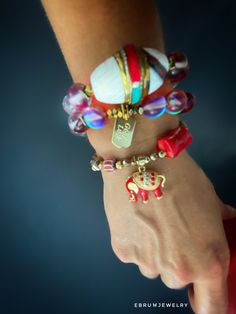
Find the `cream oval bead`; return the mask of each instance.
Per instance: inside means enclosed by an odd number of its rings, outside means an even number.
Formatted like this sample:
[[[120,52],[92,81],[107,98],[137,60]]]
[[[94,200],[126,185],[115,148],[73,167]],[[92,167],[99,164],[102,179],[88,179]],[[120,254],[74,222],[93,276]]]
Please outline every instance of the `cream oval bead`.
[[[109,104],[120,104],[125,102],[125,93],[124,86],[121,73],[116,59],[112,56],[107,59],[102,63],[95,68],[90,77],[91,86],[95,97],[98,101]],[[161,77],[151,66],[150,68],[150,79],[149,90],[148,94],[150,94],[161,87],[164,81],[165,77]],[[168,59],[164,54],[157,50],[152,48],[144,48],[145,51],[160,62],[160,63],[166,71],[167,74],[169,68],[169,63]]]
[[[97,100],[104,103],[113,104],[119,104],[125,102],[125,94],[124,87],[120,70],[118,65],[116,59],[112,56],[96,67],[94,71],[91,74],[90,80],[92,89],[95,96]]]

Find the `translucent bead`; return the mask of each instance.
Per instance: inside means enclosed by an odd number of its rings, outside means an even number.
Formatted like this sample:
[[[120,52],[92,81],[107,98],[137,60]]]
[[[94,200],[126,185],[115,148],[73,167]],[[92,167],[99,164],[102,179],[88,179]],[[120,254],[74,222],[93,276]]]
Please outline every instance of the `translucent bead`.
[[[167,56],[169,60],[170,64],[170,68],[168,76],[172,83],[177,83],[183,80],[186,76],[188,72],[189,68],[187,57],[182,53],[180,52],[172,52],[174,53],[169,53]]]
[[[86,134],[87,127],[85,126],[80,118],[77,118],[69,116],[68,121],[68,123],[70,130],[74,135],[85,136]]]
[[[183,111],[186,105],[188,100],[185,92],[181,90],[175,90],[171,92],[170,92],[167,97],[167,101],[166,112],[170,114],[178,114]]]
[[[187,99],[187,103],[185,107],[181,113],[186,113],[190,111],[195,105],[196,104],[196,100],[195,96],[188,92],[186,92]]]
[[[67,94],[64,98],[63,103],[63,107],[64,109],[69,115],[77,117],[81,114],[84,109],[88,107],[89,103],[89,98],[84,92],[85,85],[78,83],[72,85],[69,89]]]
[[[161,96],[147,103],[143,106],[143,112],[144,116],[148,117],[149,118],[156,118],[161,116],[165,112],[167,103],[165,97]]]
[[[92,107],[88,107],[84,110],[83,114],[83,118],[87,126],[93,129],[99,129],[105,126],[106,122],[106,115],[103,111],[98,108]]]

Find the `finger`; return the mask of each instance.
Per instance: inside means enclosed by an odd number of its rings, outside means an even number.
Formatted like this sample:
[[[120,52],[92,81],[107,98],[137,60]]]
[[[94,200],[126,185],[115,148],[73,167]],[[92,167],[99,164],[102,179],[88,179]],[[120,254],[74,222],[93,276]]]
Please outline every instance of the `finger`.
[[[173,289],[181,289],[185,288],[188,283],[186,282],[182,282],[176,278],[175,277],[174,275],[166,273],[162,273],[164,274],[160,274],[160,277],[162,281],[168,288]]]
[[[159,272],[158,270],[154,268],[155,269],[151,269],[147,267],[142,266],[138,266],[140,271],[142,274],[144,276],[149,279],[154,279],[158,277],[159,276]]]
[[[236,209],[230,205],[223,204],[222,209],[222,219],[225,220],[236,218]]]
[[[190,287],[189,294],[190,302],[193,309],[196,313],[201,314],[216,314],[214,313],[227,314],[228,300],[227,284],[226,279],[222,280],[213,280],[206,282],[194,282],[192,290]]]
[[[188,295],[189,301],[193,311],[195,312],[193,313],[197,313],[196,307],[194,299],[194,292],[193,285],[189,287],[188,290]]]

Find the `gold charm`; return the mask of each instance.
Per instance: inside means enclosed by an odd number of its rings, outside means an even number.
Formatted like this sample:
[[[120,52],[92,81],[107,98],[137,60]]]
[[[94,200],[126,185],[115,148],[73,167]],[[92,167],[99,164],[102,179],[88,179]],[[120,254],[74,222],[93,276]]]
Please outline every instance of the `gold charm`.
[[[136,122],[134,117],[130,117],[126,120],[122,118],[116,118],[115,120],[112,137],[112,144],[119,148],[126,148],[130,146],[131,145],[134,131]]]
[[[138,196],[140,196],[144,204],[148,202],[148,195],[150,192],[154,194],[155,198],[160,199],[163,197],[162,189],[164,186],[166,180],[164,176],[163,175],[159,175],[156,171],[150,170],[146,170],[145,167],[139,167],[139,170],[135,172],[129,177],[127,178],[126,183],[126,188],[129,194],[131,203],[132,202],[137,202],[138,200]]]

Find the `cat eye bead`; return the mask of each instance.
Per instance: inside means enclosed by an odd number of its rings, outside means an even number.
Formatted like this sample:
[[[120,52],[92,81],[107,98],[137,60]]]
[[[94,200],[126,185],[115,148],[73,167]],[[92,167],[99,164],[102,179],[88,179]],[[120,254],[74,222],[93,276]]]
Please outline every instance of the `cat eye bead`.
[[[187,100],[186,106],[185,107],[181,113],[186,113],[188,112],[195,106],[196,102],[195,96],[190,93],[191,92],[186,92]]]
[[[80,118],[73,117],[69,116],[68,121],[69,128],[70,130],[74,135],[85,136],[87,129],[87,127],[85,126]]]
[[[167,103],[165,97],[161,96],[147,103],[143,106],[143,115],[149,118],[156,118],[161,116],[165,112]]]
[[[185,92],[181,90],[172,90],[168,95],[166,99],[167,99],[167,101],[166,112],[170,114],[178,114],[183,111],[186,105],[188,100]]]
[[[168,75],[168,77],[172,83],[177,83],[183,80],[186,76],[188,72],[189,68],[189,66],[187,58],[183,53],[179,52],[174,52],[167,54],[167,55],[170,65],[170,69]]]
[[[89,97],[85,94],[84,90],[86,86],[80,83],[74,83],[69,89],[67,94],[64,98],[63,101],[63,107],[66,112],[71,116],[77,116],[81,115],[82,111],[89,106]]]
[[[107,120],[105,112],[104,112],[98,108],[92,107],[87,107],[83,112],[83,118],[86,125],[90,128],[95,129],[99,129],[104,127],[106,123],[106,119]]]

